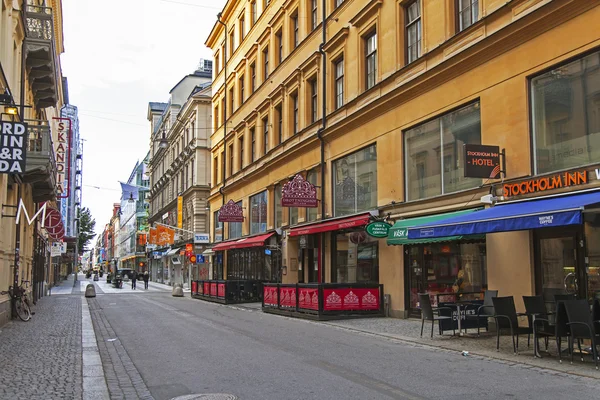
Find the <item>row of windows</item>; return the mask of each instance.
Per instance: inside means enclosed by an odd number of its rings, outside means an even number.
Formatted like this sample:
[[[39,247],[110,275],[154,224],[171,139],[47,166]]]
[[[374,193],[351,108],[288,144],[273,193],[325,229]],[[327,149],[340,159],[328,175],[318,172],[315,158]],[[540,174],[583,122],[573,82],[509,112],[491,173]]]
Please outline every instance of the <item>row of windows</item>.
[[[600,51],[596,51],[533,77],[530,82],[532,140],[533,152],[533,174],[540,174],[580,167],[596,163],[600,160]],[[475,188],[482,184],[482,179],[464,177],[464,144],[482,144],[481,113],[481,104],[478,100],[403,131],[406,201],[413,201]],[[377,153],[375,144],[332,162],[333,186],[333,213],[336,217],[368,210],[377,205]],[[267,190],[250,198],[250,234],[265,232],[267,224]],[[281,202],[281,183],[275,187],[272,226],[276,227],[284,226]],[[290,209],[288,224],[293,225],[298,223],[298,209]],[[316,185],[318,171],[312,170],[307,173],[307,180]],[[316,220],[316,210],[308,209],[306,213],[306,221]],[[242,236],[241,223],[233,235]]]
[[[414,62],[421,56],[422,41],[421,0],[415,0],[404,5],[405,55],[407,64]],[[377,83],[378,59],[377,54],[378,42],[377,33],[374,29],[363,37],[364,55],[364,82],[363,86],[366,91],[371,88]],[[246,99],[244,74],[240,74],[237,80],[238,92],[238,102],[235,101],[235,87],[228,88],[229,101],[227,114],[224,97],[221,101],[221,115],[217,106],[214,115],[214,126],[216,127],[223,123],[225,119],[231,116],[237,107],[241,106]],[[459,32],[469,27],[479,19],[479,0],[455,0],[454,6],[456,13],[456,28]],[[334,108],[337,109],[343,105],[343,77],[343,63],[339,64],[337,60],[334,64],[334,71],[336,72],[334,90]],[[298,9],[291,14],[289,27],[291,31],[290,52],[299,45],[299,36]],[[262,83],[268,79],[271,71],[269,45],[262,47],[260,62]],[[285,38],[282,27],[275,34],[276,57],[275,61],[278,66],[284,59],[284,44]],[[250,74],[250,95],[257,89],[257,60],[250,63],[248,74]],[[311,3],[311,17],[316,14],[317,6],[314,0]],[[316,18],[311,23],[312,28],[316,27]],[[231,49],[235,48],[234,42],[231,41]],[[241,29],[242,34],[245,29]]]

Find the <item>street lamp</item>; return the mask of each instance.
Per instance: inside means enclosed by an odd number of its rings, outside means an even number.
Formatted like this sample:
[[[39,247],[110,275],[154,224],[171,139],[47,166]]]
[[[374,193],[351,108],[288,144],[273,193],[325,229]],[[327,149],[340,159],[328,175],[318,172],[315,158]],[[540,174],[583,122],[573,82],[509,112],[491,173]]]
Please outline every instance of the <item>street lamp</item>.
[[[153,141],[158,142],[159,142],[158,146],[160,147],[158,148],[164,149],[168,148],[169,143],[165,136],[165,131],[163,127],[162,132],[162,136],[160,139],[156,139]]]

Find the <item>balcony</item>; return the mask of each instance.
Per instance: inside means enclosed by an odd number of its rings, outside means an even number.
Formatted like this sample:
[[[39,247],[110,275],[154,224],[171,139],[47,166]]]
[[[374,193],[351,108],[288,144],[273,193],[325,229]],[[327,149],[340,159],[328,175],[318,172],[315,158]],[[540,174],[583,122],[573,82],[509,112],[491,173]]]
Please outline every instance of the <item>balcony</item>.
[[[56,180],[57,170],[50,126],[48,121],[36,120],[26,120],[28,127],[28,135],[26,159],[26,167],[23,179],[25,183],[30,183],[33,188],[33,198],[35,202],[41,202],[55,199],[56,193]]]
[[[26,27],[25,48],[25,62],[28,75],[33,94],[35,106],[38,108],[43,108],[55,106],[58,98],[58,84],[56,76],[56,65],[54,43],[54,27],[52,13],[52,8],[33,5],[27,5],[25,12]]]

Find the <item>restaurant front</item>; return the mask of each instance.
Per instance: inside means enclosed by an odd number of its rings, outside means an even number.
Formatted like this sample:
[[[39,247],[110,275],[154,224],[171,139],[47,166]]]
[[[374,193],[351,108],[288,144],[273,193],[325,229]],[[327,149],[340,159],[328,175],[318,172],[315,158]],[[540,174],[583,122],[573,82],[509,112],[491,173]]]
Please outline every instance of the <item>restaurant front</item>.
[[[489,288],[499,290],[499,296],[514,296],[518,309],[522,304],[521,297],[527,295],[542,295],[547,302],[553,302],[555,294],[571,294],[590,301],[600,296],[600,194],[598,177],[600,170],[592,168],[576,169],[522,180],[508,181],[495,190],[497,202],[485,209],[422,223],[408,229],[408,240],[438,240],[445,237],[470,237],[485,236],[485,253],[487,282]]]

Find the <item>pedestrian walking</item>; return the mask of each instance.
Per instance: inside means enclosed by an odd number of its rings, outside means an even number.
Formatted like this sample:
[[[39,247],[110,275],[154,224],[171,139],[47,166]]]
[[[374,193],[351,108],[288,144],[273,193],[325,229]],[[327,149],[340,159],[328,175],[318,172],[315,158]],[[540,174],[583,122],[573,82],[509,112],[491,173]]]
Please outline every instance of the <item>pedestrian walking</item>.
[[[136,285],[137,273],[136,271],[132,271],[132,277],[131,281],[132,285],[132,289],[134,290],[136,289]]]
[[[148,271],[145,271],[143,276],[144,284],[146,290],[148,289],[149,275]]]

